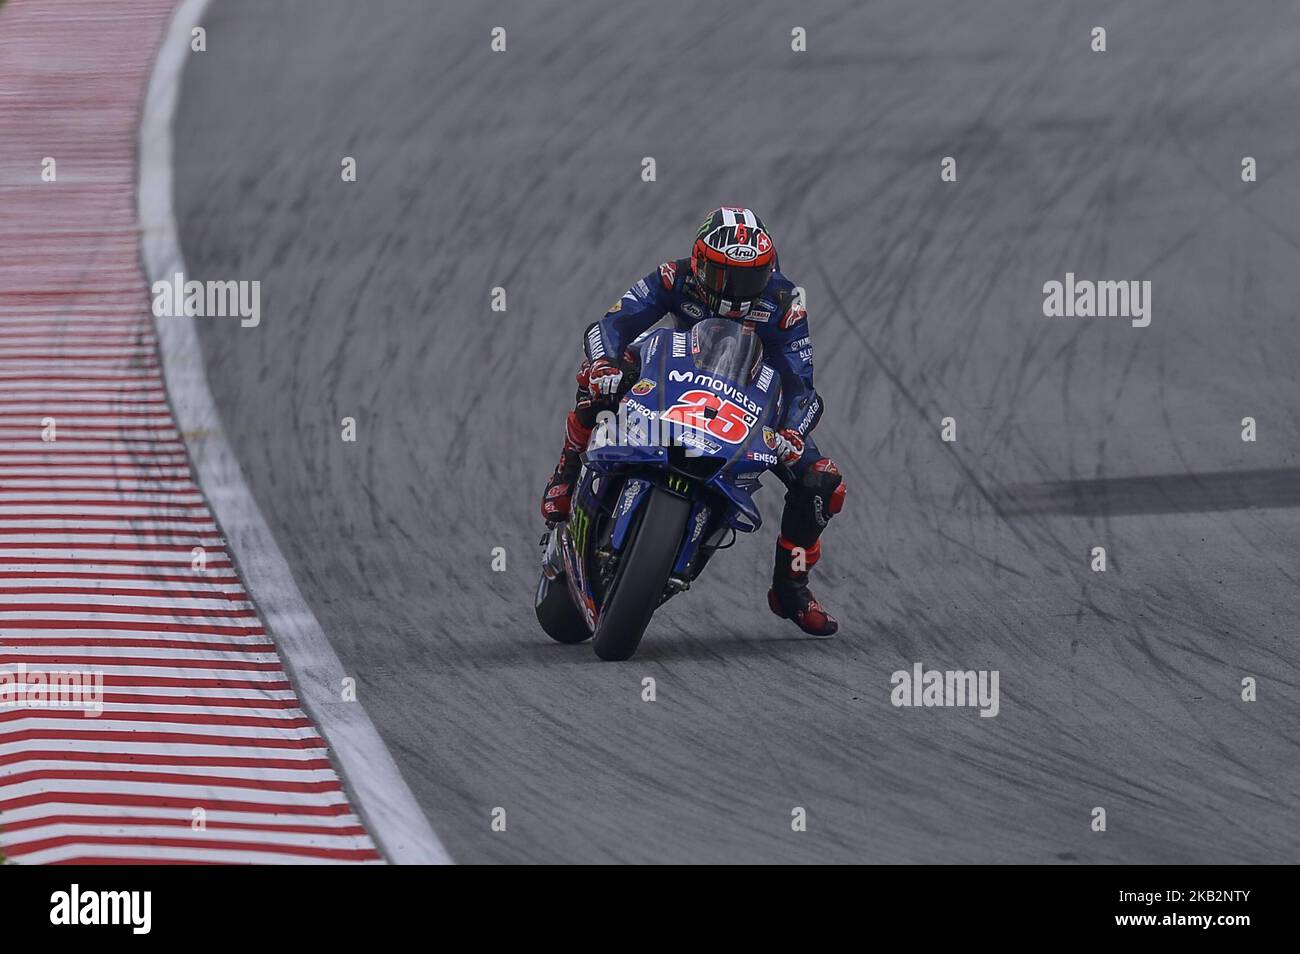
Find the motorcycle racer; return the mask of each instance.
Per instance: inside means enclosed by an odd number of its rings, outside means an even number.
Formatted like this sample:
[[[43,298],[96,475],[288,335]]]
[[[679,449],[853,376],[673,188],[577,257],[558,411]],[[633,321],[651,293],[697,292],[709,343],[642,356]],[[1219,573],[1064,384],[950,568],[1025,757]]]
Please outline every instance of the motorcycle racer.
[[[824,409],[813,383],[813,352],[805,310],[793,284],[778,269],[776,248],[763,222],[749,208],[723,207],[714,210],[699,228],[690,257],[668,262],[636,283],[600,319],[587,327],[575,406],[568,414],[562,453],[543,495],[542,514],[550,525],[567,519],[581,460],[600,410],[611,408],[637,378],[638,357],[632,345],[636,338],[668,315],[677,330],[686,330],[705,318],[719,317],[750,323],[763,344],[764,358],[781,376],[783,402],[775,450],[781,465],[775,470],[787,489],[768,602],[773,612],[813,635],[832,635],[839,622],[822,607],[808,588],[809,572],[821,556],[820,537],[830,518],[841,509],[846,490],[837,464],[820,453],[811,435]]]

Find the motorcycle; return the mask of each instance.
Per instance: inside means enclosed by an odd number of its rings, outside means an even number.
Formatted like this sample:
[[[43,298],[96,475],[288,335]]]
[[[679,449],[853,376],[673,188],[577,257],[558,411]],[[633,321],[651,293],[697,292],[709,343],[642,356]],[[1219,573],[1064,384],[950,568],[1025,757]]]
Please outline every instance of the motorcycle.
[[[665,329],[649,332],[634,345],[640,357],[640,377],[621,398],[615,411],[601,413],[585,453],[568,520],[548,529],[541,542],[544,550],[535,604],[538,621],[549,636],[562,643],[579,643],[591,637],[596,655],[605,660],[626,660],[635,653],[653,614],[665,601],[690,588],[716,552],[735,544],[737,532],[757,531],[763,521],[751,497],[765,472],[779,466],[775,428],[781,409],[780,376],[763,359],[762,345],[752,324],[711,317],[684,331]]]

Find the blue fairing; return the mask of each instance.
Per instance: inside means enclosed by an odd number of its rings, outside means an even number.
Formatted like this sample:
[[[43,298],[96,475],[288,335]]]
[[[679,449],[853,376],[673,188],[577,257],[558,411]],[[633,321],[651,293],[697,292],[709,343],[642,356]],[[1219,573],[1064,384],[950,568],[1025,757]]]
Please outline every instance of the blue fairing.
[[[628,532],[632,525],[634,517],[640,506],[645,494],[653,485],[649,480],[632,477],[625,480],[613,513],[614,525],[611,535],[611,546],[616,551],[621,551],[625,544]]]
[[[776,464],[773,427],[780,409],[780,380],[770,365],[760,364],[747,384],[698,367],[691,351],[692,333],[662,329],[639,341],[642,375],[622,401],[618,415],[608,415],[585,459],[590,469],[604,475],[643,468],[687,475],[693,484],[724,497],[728,506],[719,506],[724,524],[749,533],[761,526],[761,516],[751,496],[763,474]]]
[[[639,446],[606,446],[588,450],[584,458],[588,466],[599,472],[605,473],[614,471],[621,467],[638,464],[645,464],[662,466],[667,464],[668,456],[668,449],[663,447]]]
[[[623,552],[651,489],[657,486],[690,500],[693,508],[671,573],[691,579],[700,567],[693,564],[702,545],[725,527],[748,533],[761,527],[761,516],[751,496],[763,474],[776,465],[774,426],[781,411],[780,380],[772,367],[759,361],[760,350],[748,358],[749,332],[727,331],[740,325],[714,326],[715,340],[702,346],[695,330],[682,332],[666,329],[649,334],[638,344],[643,374],[620,402],[618,413],[601,414],[585,457],[586,471],[578,486],[562,552],[575,598],[594,630],[599,610],[593,575],[597,573],[596,549],[615,554]]]

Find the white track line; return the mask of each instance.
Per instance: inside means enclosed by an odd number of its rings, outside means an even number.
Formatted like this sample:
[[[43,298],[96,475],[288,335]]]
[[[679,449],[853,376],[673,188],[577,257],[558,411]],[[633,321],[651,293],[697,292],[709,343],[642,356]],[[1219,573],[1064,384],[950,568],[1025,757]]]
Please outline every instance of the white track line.
[[[228,539],[247,588],[290,669],[301,700],[332,747],[356,807],[385,856],[392,862],[416,864],[450,863],[450,859],[361,704],[341,701],[341,682],[347,674],[293,578],[292,573],[250,491],[224,433],[209,386],[192,318],[163,318],[155,321],[168,391],[180,430],[185,434],[199,482]],[[138,196],[142,255],[149,282],[186,271],[173,213],[172,124],[192,28],[199,25],[208,0],[181,0],[166,34],[150,79],[140,127]]]

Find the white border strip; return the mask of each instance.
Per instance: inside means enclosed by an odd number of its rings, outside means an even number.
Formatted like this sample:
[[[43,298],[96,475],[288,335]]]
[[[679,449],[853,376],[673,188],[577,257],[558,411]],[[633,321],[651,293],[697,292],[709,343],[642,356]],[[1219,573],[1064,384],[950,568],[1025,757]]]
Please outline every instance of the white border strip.
[[[293,578],[292,573],[252,495],[224,433],[209,386],[192,317],[155,319],[167,388],[178,425],[185,436],[198,479],[226,537],[246,587],[290,669],[301,700],[325,736],[344,773],[344,781],[361,816],[387,859],[398,864],[452,863],[362,705],[340,699],[344,668]],[[209,0],[181,0],[167,29],[151,74],[140,124],[138,199],[142,256],[149,283],[186,270],[178,237],[173,209],[172,124],[192,28],[199,24]]]

